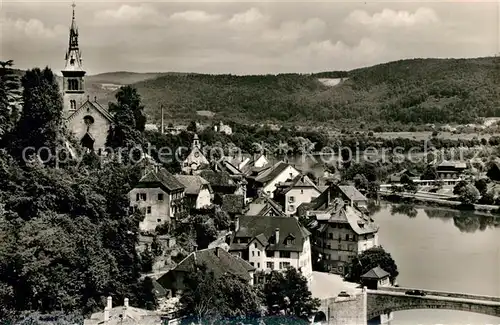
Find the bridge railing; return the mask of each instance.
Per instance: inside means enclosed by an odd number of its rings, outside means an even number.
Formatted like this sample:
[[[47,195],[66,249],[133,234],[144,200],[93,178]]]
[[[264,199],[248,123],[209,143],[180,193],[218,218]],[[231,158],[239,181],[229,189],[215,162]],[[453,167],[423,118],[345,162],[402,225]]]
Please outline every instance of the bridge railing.
[[[404,293],[410,290],[419,290],[424,292],[428,295],[439,296],[441,297],[458,298],[476,300],[489,301],[496,302],[500,302],[500,297],[490,296],[484,295],[470,294],[451,292],[431,290],[415,288],[390,287],[389,287],[382,287],[377,290],[382,292],[385,291]]]

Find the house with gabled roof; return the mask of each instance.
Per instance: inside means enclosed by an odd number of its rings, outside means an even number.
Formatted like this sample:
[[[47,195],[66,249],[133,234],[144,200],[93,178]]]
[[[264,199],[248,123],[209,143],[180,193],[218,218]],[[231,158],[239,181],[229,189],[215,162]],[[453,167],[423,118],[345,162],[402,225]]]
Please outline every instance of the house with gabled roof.
[[[385,287],[391,285],[390,278],[390,274],[379,266],[377,266],[364,273],[360,278],[363,286],[365,286],[369,289],[376,290],[380,287]]]
[[[314,198],[318,197],[322,193],[320,188],[306,175],[300,174],[290,181],[277,184],[274,197],[277,203],[279,203],[284,209],[284,213],[287,215],[294,215],[296,212],[298,207],[303,203],[310,203]]]
[[[184,259],[173,269],[158,279],[158,283],[166,289],[171,291],[173,296],[180,294],[184,288],[184,280],[188,274],[203,266],[210,272],[213,272],[215,278],[218,278],[231,275],[253,285],[254,283],[254,277],[255,267],[250,264],[246,261],[234,255],[229,253],[220,247],[214,247],[193,252]]]
[[[293,267],[300,271],[310,282],[312,278],[312,272],[310,232],[302,226],[296,218],[292,217],[265,217],[241,216],[235,219],[235,230],[231,238],[229,252],[247,261],[259,271],[266,273],[274,270],[279,271],[284,271],[289,267]],[[255,278],[256,284],[263,279]]]
[[[140,231],[150,232],[155,230],[157,226],[171,221],[179,213],[183,211],[183,203],[185,192],[185,186],[177,180],[175,176],[170,173],[165,169],[157,166],[152,168],[145,170],[144,175],[128,194],[131,209],[142,209],[145,213],[145,218],[139,225]]]
[[[271,217],[280,216],[286,216],[284,212],[282,207],[276,202],[272,199],[264,195],[254,200],[244,208],[243,214],[249,216]]]
[[[261,169],[257,169],[252,171],[253,172],[246,177],[249,181],[249,186],[253,189],[252,193],[257,196],[261,193],[273,198],[276,187],[277,184],[292,180],[301,173],[301,172],[291,165],[282,161],[281,161],[271,166],[266,166]]]
[[[175,175],[176,179],[185,186],[185,202],[190,208],[199,209],[205,208],[211,205],[212,203],[213,192],[209,182],[202,177],[198,175]]]

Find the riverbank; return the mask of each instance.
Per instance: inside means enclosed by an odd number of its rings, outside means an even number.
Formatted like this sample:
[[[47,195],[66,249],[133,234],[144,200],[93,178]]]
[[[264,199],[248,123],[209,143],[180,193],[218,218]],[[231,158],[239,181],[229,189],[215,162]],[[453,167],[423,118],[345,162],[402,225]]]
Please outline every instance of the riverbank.
[[[411,193],[394,193],[390,191],[384,190],[379,191],[379,196],[383,198],[384,200],[395,203],[414,203],[426,205],[431,206],[451,208],[458,210],[471,210],[481,212],[485,212],[489,214],[500,214],[500,206],[494,205],[485,205],[481,204],[465,205],[458,201],[453,200],[449,199],[445,199],[441,197],[433,197],[431,192],[427,194]]]

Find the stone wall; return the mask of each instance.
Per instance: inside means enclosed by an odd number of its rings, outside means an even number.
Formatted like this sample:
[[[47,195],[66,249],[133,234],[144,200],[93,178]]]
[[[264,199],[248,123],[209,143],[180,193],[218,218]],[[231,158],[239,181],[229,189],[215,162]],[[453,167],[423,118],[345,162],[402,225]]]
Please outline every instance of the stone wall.
[[[322,301],[322,305],[320,311],[324,312],[327,318],[329,325],[367,325],[366,310],[366,292],[361,292],[354,296],[344,298],[340,297],[326,299]]]

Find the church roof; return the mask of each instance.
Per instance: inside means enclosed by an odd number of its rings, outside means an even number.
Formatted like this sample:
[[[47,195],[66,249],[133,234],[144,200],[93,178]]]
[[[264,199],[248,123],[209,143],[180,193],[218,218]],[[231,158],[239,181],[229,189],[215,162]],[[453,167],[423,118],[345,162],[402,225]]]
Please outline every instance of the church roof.
[[[101,105],[97,102],[96,101],[92,102],[88,98],[83,104],[68,117],[68,120],[70,120],[75,116],[82,110],[90,105],[92,107],[97,111],[103,116],[111,122],[113,121],[113,116]]]

